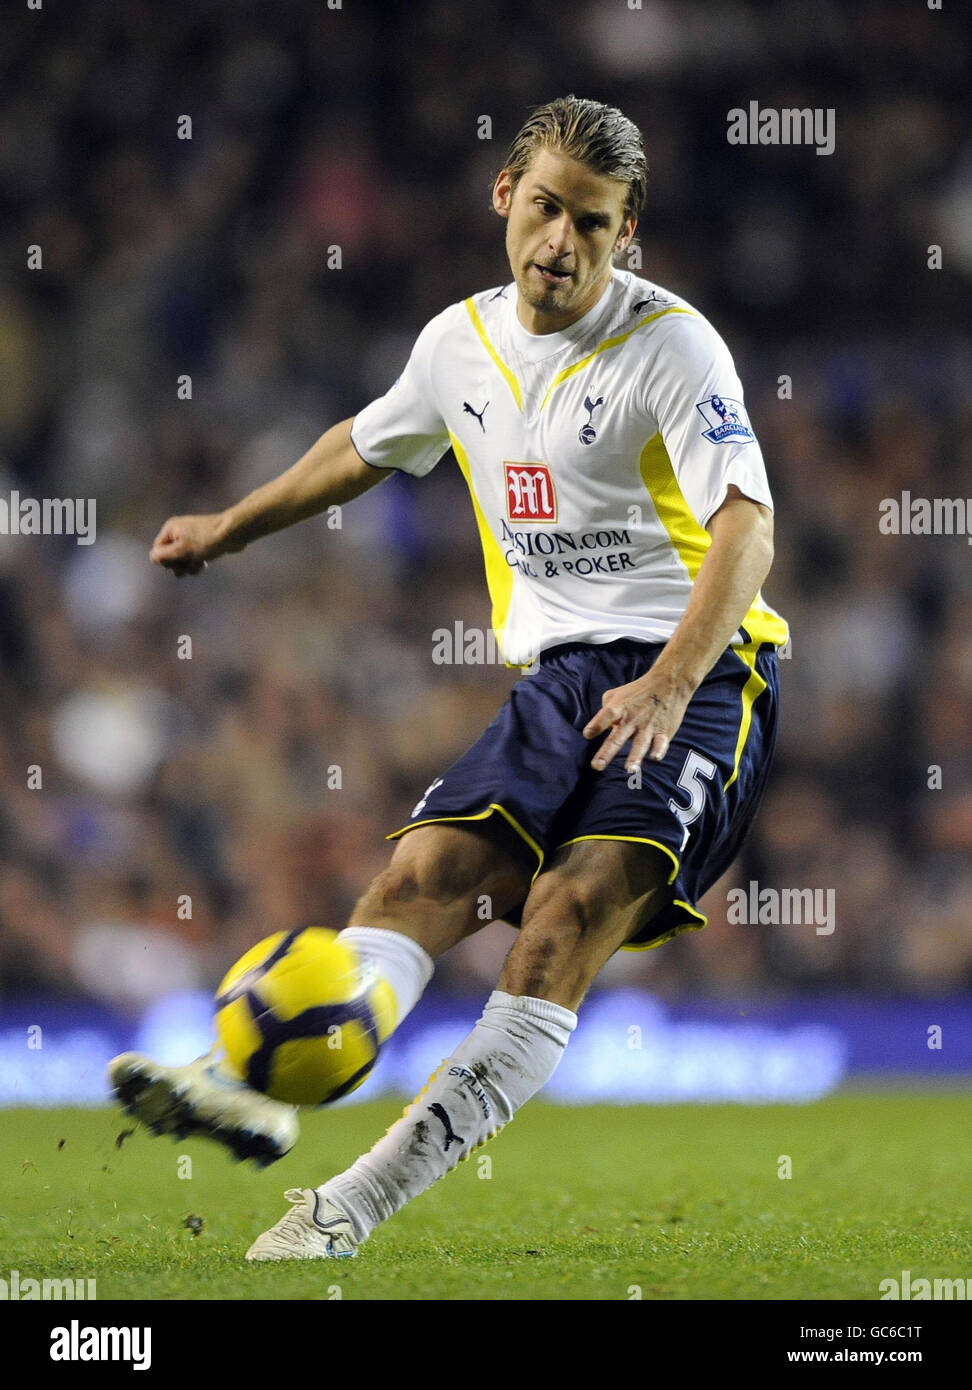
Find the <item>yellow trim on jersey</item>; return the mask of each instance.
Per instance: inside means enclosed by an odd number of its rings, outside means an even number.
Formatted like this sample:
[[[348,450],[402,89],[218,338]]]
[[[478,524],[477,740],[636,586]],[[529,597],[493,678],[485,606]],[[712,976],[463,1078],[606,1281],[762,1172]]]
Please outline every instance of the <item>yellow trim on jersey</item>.
[[[509,386],[516,402],[518,409],[522,411],[522,397],[519,382],[508,366],[502,361],[490,340],[472,298],[468,298],[464,303],[475,330],[487,352]]]
[[[711,536],[696,520],[681,491],[670,456],[659,431],[646,443],[640,457],[639,468],[642,479],[653,500],[657,513],[693,583],[711,542]],[[788,626],[781,617],[762,608],[762,593],[758,593],[740,625],[756,647],[763,642],[780,645],[788,639]]]
[[[739,730],[735,752],[733,771],[723,789],[724,793],[732,784],[738,775],[741,756],[750,731],[753,705],[755,701],[767,688],[767,683],[755,669],[758,652],[758,648],[754,644],[743,648],[734,648],[735,653],[749,669],[750,674],[742,691],[742,710]]]
[[[449,815],[413,821],[386,836],[386,840],[394,840],[411,830],[425,824],[450,823],[485,820],[494,812],[498,812],[520,836],[537,856],[538,865],[531,881],[531,887],[542,867],[545,856],[541,847],[519,823],[505,807],[498,803],[491,803],[485,811],[469,815]]]
[[[558,385],[585,367],[598,355],[602,352],[622,344],[643,327],[661,317],[674,313],[687,314],[694,317],[699,317],[688,310],[675,305],[647,316],[626,333],[608,339],[601,343],[587,356],[571,366],[563,370],[555,376],[540,406],[541,410],[545,407],[552,393]]]
[[[450,432],[449,437],[459,466],[468,487],[476,519],[483,554],[487,584],[492,606],[491,623],[498,642],[502,645],[502,639],[512,598],[513,586],[513,571],[504,559],[502,550],[483,513],[474,490],[470,463],[462,445],[455,435]]]

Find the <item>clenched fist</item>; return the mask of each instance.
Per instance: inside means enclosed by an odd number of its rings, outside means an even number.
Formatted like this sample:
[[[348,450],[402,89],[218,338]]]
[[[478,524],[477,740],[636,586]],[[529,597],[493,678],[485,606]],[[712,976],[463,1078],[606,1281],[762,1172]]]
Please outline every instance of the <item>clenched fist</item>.
[[[221,514],[170,517],[163,525],[155,539],[150,554],[151,561],[170,570],[178,577],[188,574],[196,574],[206,567],[208,561],[226,553],[243,549],[245,542],[228,537],[225,516]]]

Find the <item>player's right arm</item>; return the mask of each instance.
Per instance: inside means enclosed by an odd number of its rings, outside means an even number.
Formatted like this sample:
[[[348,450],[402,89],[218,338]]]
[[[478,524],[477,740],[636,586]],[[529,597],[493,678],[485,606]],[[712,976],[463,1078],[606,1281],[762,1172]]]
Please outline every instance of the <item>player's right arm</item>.
[[[222,513],[169,517],[153,542],[150,559],[178,575],[199,573],[206,562],[227,553],[240,551],[250,542],[319,513],[328,506],[346,503],[388,477],[390,470],[368,464],[361,457],[351,441],[352,417],[327,430],[299,461],[281,475],[252,492]]]

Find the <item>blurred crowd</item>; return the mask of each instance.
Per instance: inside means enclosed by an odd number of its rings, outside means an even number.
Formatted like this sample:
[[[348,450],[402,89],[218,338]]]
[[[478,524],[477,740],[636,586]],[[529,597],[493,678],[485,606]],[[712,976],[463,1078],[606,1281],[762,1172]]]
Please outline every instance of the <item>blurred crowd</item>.
[[[603,0],[413,0],[409,5],[133,0],[117,5],[75,3],[7,13],[1,80],[0,496],[96,498],[98,540],[0,534],[0,999],[38,992],[138,1004],[166,990],[209,986],[258,937],[300,924],[342,924],[420,794],[487,724],[516,676],[500,665],[452,666],[433,662],[435,630],[490,621],[478,541],[465,487],[450,455],[420,484],[396,475],[340,513],[310,521],[182,581],[148,564],[148,547],[167,515],[218,510],[294,461],[325,428],[384,392],[399,372],[418,329],[447,303],[509,278],[489,185],[528,107],[569,91],[618,104],[644,129],[652,177],[639,237],[643,275],[695,302],[731,344],[777,501],[777,560],[765,594],[791,622],[778,766],[757,825],[736,865],[703,901],[711,925],[652,953],[617,956],[602,977],[674,994],[837,989],[951,991],[972,985],[970,719],[972,621],[966,536],[885,535],[878,528],[882,498],[963,496],[971,492],[972,139],[962,115],[970,38],[949,14],[867,0],[855,6]],[[835,108],[837,151],[726,144],[726,112],[748,104]],[[836,890],[836,931],[728,922],[727,890],[749,884]],[[441,987],[489,989],[513,930],[495,923],[441,963]]]

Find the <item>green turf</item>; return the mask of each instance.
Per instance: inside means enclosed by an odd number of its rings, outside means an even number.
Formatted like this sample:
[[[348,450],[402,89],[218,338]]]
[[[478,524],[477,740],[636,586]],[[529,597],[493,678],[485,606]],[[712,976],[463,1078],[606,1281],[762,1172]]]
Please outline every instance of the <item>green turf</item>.
[[[252,1266],[242,1259],[249,1242],[287,1209],[283,1189],[321,1182],[367,1148],[401,1109],[381,1102],[304,1115],[302,1140],[290,1156],[263,1173],[233,1162],[213,1145],[153,1138],[140,1128],[118,1147],[115,1138],[128,1127],[114,1110],[5,1111],[0,1128],[0,1277],[97,1277],[100,1299],[627,1299],[636,1285],[645,1299],[876,1299],[879,1281],[909,1268],[913,1278],[967,1275],[972,1182],[967,1157],[971,1102],[959,1095],[926,1094],[841,1095],[811,1106],[554,1107],[534,1102],[492,1143],[379,1230],[355,1260]],[[792,1159],[792,1179],[778,1177],[780,1155]],[[179,1179],[179,1156],[191,1157],[191,1178]],[[183,1224],[190,1215],[203,1219],[198,1235]]]

